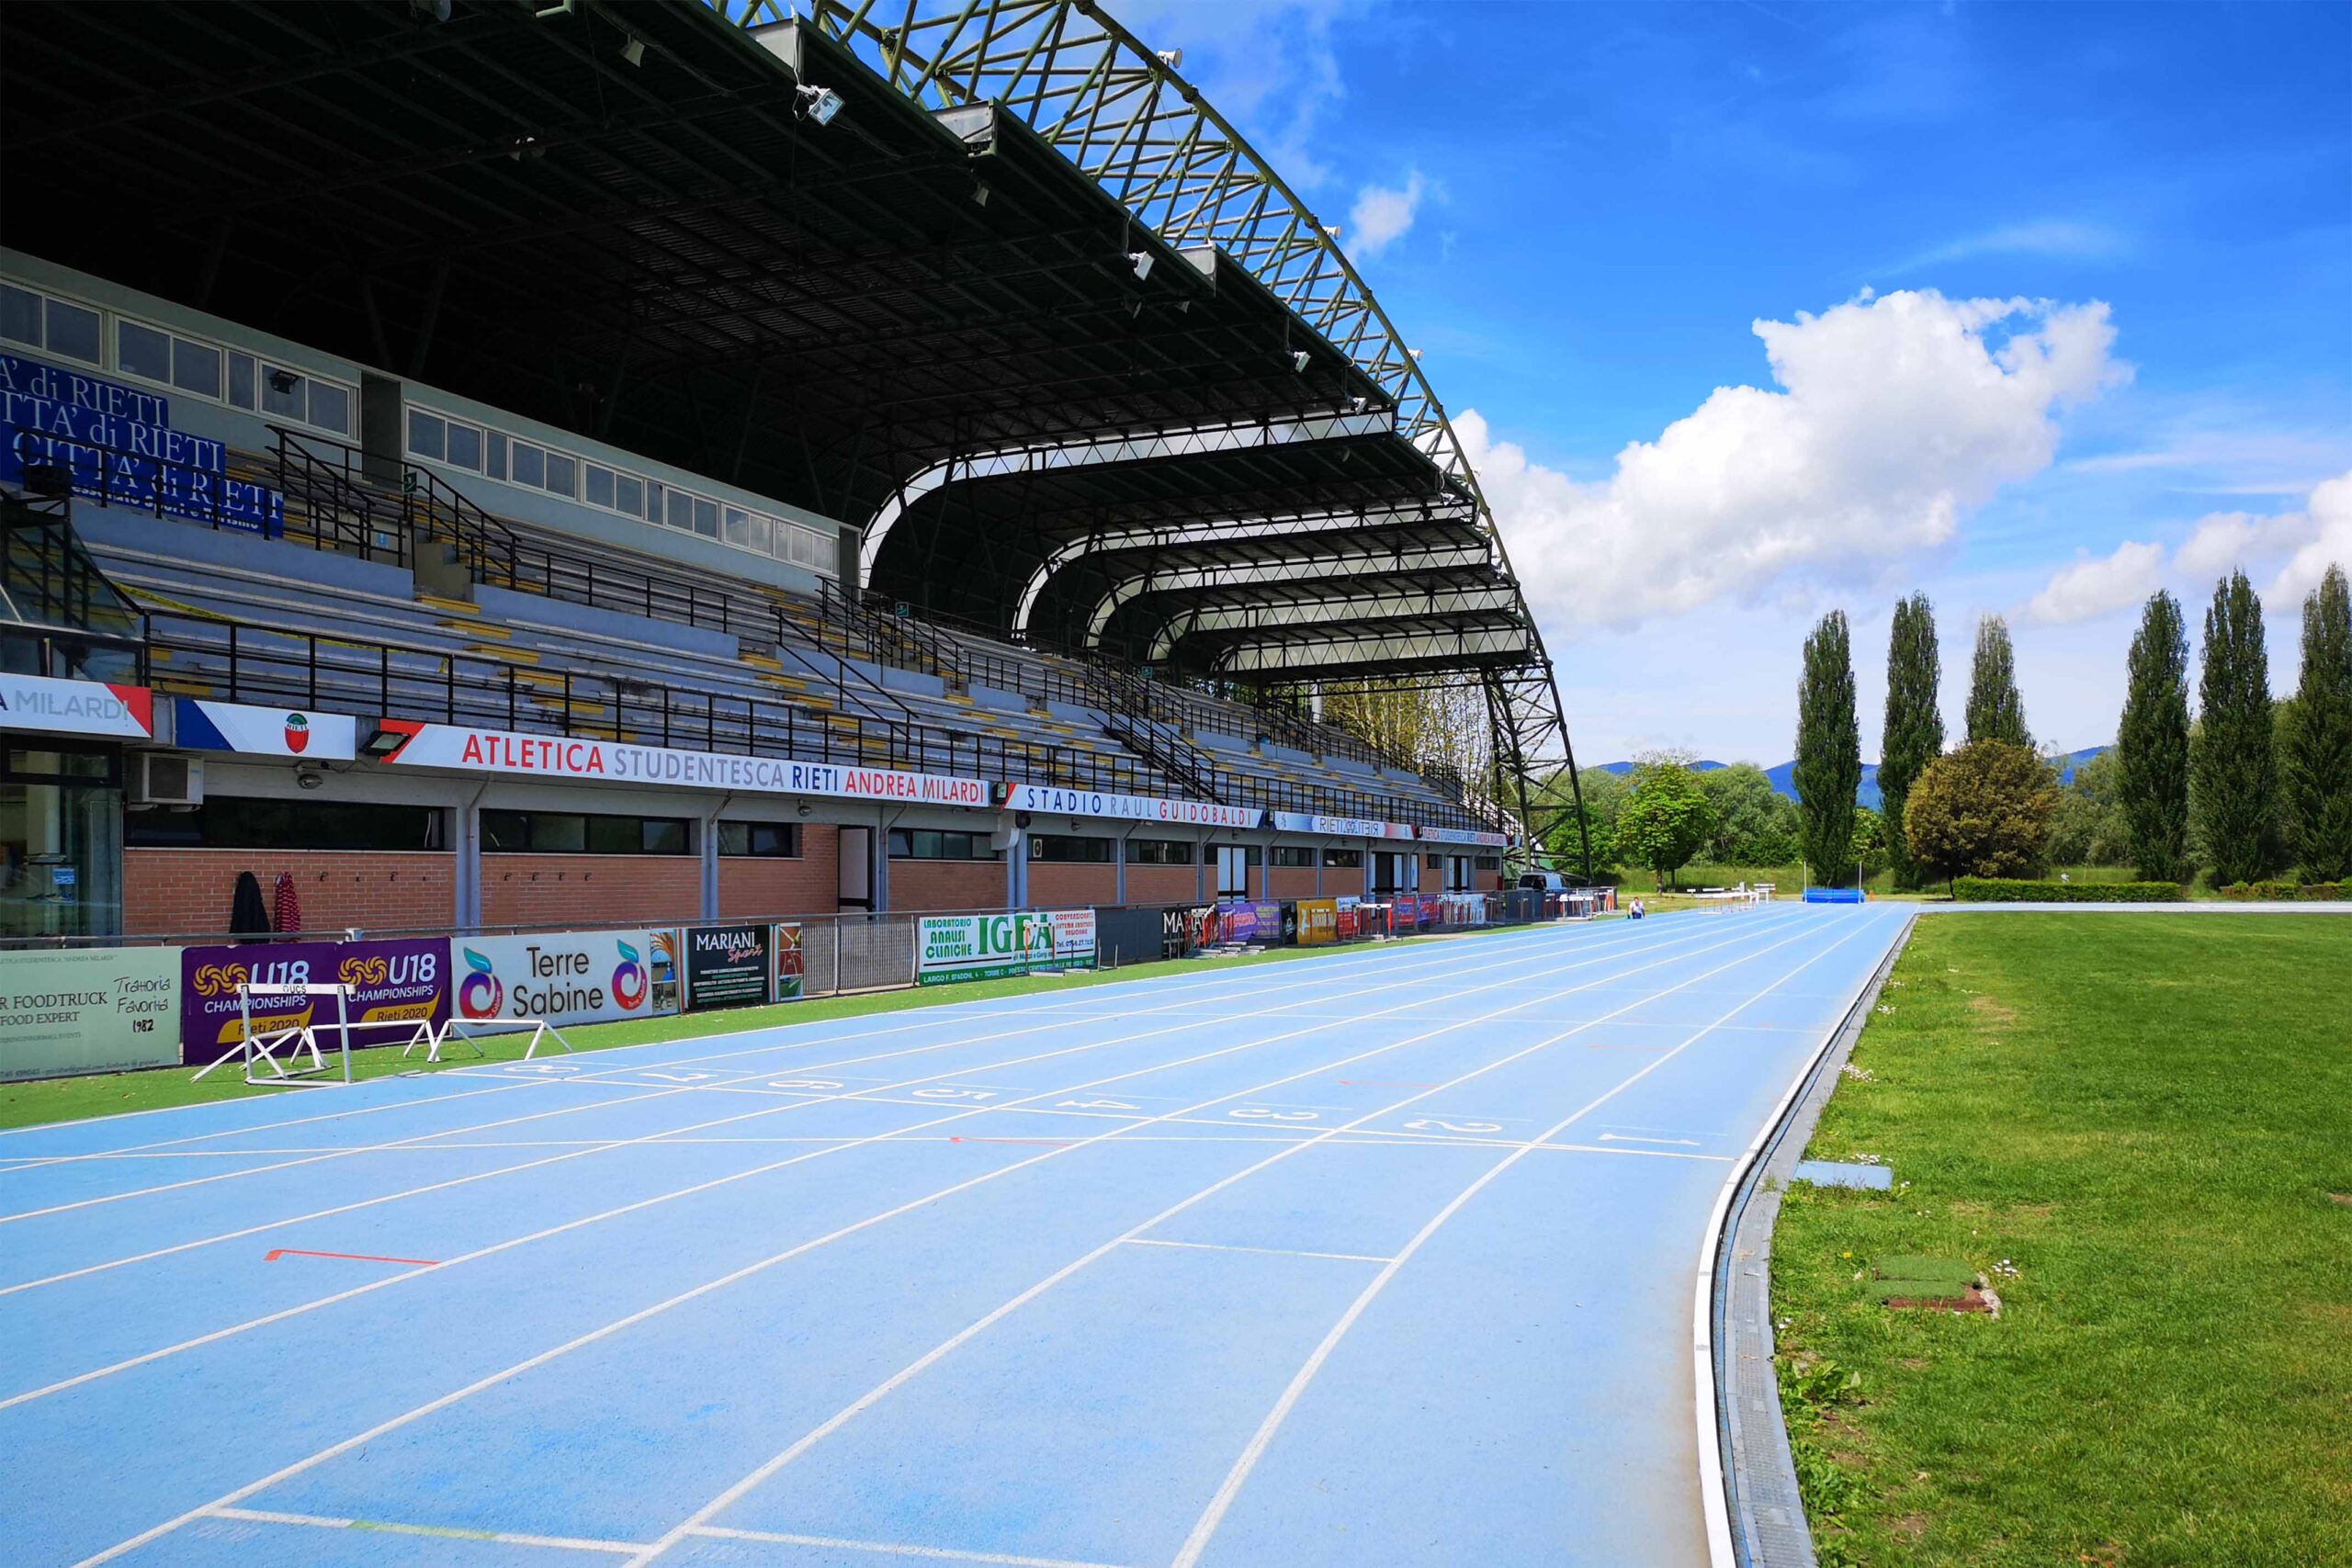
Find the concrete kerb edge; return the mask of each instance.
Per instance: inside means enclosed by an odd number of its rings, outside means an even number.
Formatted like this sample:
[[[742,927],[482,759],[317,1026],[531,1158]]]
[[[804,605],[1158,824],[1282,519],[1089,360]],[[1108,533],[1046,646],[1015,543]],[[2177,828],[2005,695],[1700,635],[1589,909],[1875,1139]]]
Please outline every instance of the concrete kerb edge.
[[[1784,1190],[1891,973],[1917,927],[1909,919],[1807,1073],[1808,1077],[1741,1181],[1726,1220],[1715,1266],[1713,1298],[1716,1436],[1720,1449],[1734,1561],[1743,1568],[1816,1568],[1817,1561],[1800,1495],[1790,1441],[1779,1402],[1770,1292],[1770,1245]]]

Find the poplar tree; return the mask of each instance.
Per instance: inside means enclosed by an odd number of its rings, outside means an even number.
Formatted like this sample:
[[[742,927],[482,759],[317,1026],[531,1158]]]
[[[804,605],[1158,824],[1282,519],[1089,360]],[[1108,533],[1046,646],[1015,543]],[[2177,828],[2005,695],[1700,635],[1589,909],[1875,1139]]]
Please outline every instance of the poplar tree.
[[[1992,739],[2032,750],[2033,742],[2024,718],[2021,697],[2015,682],[2013,648],[2006,622],[1998,615],[1987,615],[1979,620],[1974,649],[1971,689],[1966,710],[1966,741],[1971,744]]]
[[[2278,776],[2273,713],[2260,602],[2242,570],[2220,581],[2205,618],[2199,723],[2190,746],[2191,808],[2211,862],[2212,882],[2218,886],[2258,880],[2271,866]]]
[[[2335,883],[2352,875],[2352,589],[2341,566],[2331,566],[2303,607],[2300,685],[2289,714],[2281,714],[2279,741],[2280,784],[2292,835],[2291,851],[2306,880]]]
[[[1855,689],[1848,620],[1841,610],[1826,615],[1804,645],[1793,780],[1798,796],[1804,856],[1819,881],[1842,886],[1854,868],[1850,856],[1860,765]]]
[[[1905,805],[1911,787],[1928,762],[1940,754],[1945,733],[1939,709],[1940,661],[1931,604],[1924,593],[1916,593],[1895,606],[1891,628],[1884,729],[1878,779],[1883,798],[1882,816],[1886,852],[1898,886],[1917,886],[1920,873],[1909,852],[1903,828]]]
[[[2129,654],[2127,695],[2117,736],[2118,798],[2126,820],[2131,860],[2144,880],[2187,882],[2194,873],[2188,858],[2189,724],[2188,699],[2188,644],[2181,605],[2167,592],[2160,591],[2149,599]]]

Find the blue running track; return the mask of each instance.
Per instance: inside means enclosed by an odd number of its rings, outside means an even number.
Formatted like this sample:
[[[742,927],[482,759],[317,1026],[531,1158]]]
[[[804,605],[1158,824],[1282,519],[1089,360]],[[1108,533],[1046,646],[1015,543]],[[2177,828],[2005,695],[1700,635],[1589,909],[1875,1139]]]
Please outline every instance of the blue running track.
[[[1901,930],[1905,910],[1783,906],[1420,942],[1159,978],[314,1090],[0,1134],[0,1561],[235,1568],[633,1564],[869,1568],[898,1560],[996,1564],[1690,1563],[1707,1560],[1692,1361],[1693,1281],[1707,1221],[1730,1172]]]

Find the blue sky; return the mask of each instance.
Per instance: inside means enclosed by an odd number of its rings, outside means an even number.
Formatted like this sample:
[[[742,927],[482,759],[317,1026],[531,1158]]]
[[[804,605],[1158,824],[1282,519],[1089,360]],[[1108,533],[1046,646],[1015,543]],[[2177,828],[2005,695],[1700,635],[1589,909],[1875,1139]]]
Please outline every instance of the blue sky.
[[[1334,222],[1468,438],[1561,666],[1581,761],[1661,744],[1774,763],[1790,752],[1798,644],[1814,616],[1835,605],[1855,617],[1867,754],[1874,756],[1887,610],[1897,593],[1922,587],[1937,601],[1954,718],[1975,616],[2008,615],[2036,734],[2069,749],[2110,739],[2136,605],[2159,584],[2200,604],[2229,563],[2244,563],[2272,612],[2274,685],[2291,688],[2295,606],[2324,559],[2352,558],[2352,6],[1555,6],[1128,0],[1115,11],[1155,48],[1185,48],[1185,68]]]

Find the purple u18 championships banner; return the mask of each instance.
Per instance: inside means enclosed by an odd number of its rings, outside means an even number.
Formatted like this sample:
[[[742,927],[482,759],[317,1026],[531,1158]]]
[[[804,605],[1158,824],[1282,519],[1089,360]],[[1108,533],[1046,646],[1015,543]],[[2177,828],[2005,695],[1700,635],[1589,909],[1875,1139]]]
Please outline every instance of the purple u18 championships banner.
[[[383,1025],[354,1033],[354,1047],[403,1043],[409,1032],[390,1025],[444,1021],[449,1013],[448,946],[446,941],[363,941],[221,945],[187,948],[182,953],[182,1060],[188,1065],[209,1065],[241,1042],[238,984],[347,984],[356,987],[346,1004],[351,1021]],[[256,1031],[334,1022],[337,1007],[332,997],[255,998],[252,1015]]]

